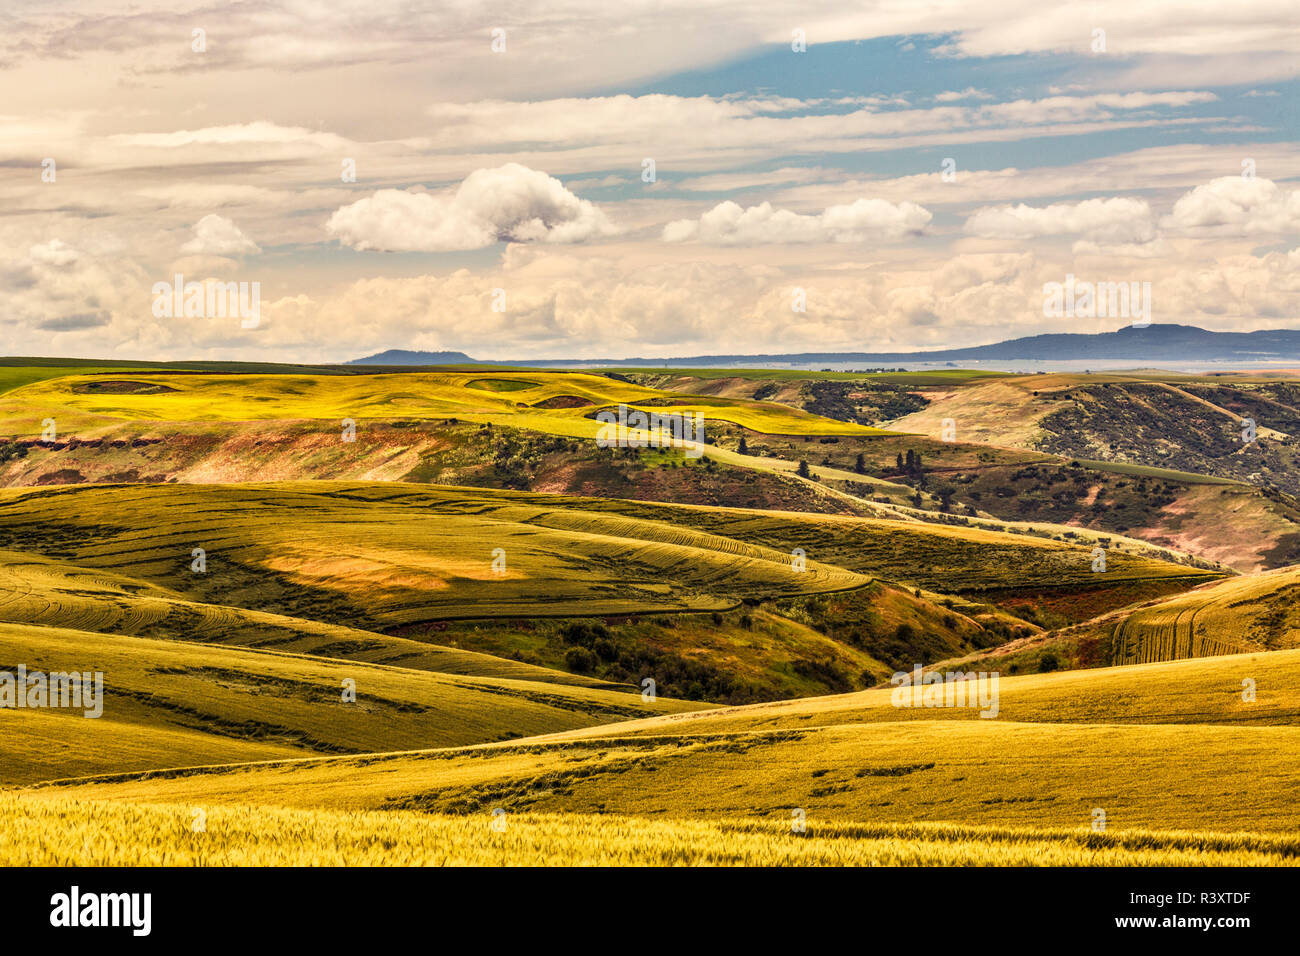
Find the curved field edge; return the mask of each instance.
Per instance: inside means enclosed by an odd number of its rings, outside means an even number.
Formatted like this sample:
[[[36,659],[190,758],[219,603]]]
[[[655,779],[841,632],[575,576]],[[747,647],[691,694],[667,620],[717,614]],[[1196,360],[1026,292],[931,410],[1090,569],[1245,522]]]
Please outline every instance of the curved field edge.
[[[353,812],[245,807],[131,804],[70,800],[40,801],[0,793],[0,865],[9,866],[592,865],[998,866],[1290,866],[1300,858],[1300,837],[1247,833],[1057,830],[941,824],[853,824],[812,820],[800,834],[788,823],[743,818],[724,820],[669,820],[630,816],[550,814],[435,816],[405,812]]]

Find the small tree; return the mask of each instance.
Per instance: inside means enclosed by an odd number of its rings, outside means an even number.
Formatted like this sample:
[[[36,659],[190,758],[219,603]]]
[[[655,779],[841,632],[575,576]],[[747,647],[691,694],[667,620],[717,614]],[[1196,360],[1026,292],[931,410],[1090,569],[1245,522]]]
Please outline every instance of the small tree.
[[[806,478],[810,478],[810,471],[808,463],[806,460],[801,459],[798,464],[797,473],[798,477]]]
[[[866,474],[866,467],[864,455],[860,452],[857,456],[854,469],[857,474]]]
[[[739,441],[738,450],[739,454],[745,455],[748,454],[748,450],[746,438],[742,435]]]

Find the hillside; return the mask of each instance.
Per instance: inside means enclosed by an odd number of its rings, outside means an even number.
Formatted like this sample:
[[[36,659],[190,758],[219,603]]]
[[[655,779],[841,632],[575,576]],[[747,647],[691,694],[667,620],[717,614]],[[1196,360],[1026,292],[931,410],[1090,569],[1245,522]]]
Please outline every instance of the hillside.
[[[101,568],[85,568],[28,553],[0,552],[0,622],[91,631],[106,634],[133,636],[271,650],[460,675],[528,680],[582,686],[609,686],[591,678],[492,655],[311,620],[226,605],[217,605],[188,600],[177,592]]]
[[[1300,590],[1300,568],[1291,567],[1256,575],[1228,579],[1101,617],[1041,638],[1047,645],[1059,648],[1067,656],[1109,663],[1133,663],[1191,657],[1287,650],[1300,646],[1300,611],[1295,600]]]
[[[664,699],[645,703],[639,693],[495,678],[459,676],[286,653],[110,635],[60,628],[0,624],[0,669],[13,675],[21,662],[29,672],[103,672],[102,716],[87,720],[82,709],[17,709],[5,711],[6,732],[0,736],[0,785],[125,770],[324,753],[356,753],[399,746],[422,747],[499,740],[693,706]],[[344,701],[345,680],[352,682],[356,702]]]

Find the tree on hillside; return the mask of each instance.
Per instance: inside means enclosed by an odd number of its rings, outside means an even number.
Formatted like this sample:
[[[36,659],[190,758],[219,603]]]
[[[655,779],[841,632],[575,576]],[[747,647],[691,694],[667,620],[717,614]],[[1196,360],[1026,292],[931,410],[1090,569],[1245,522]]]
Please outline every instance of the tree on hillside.
[[[742,435],[739,441],[738,450],[739,454],[745,455],[748,454],[748,450],[746,438]]]
[[[866,468],[864,454],[860,453],[857,456],[854,469],[857,474],[866,474]]]
[[[797,475],[800,477],[806,478],[810,477],[810,472],[808,462],[802,459],[798,462]]]

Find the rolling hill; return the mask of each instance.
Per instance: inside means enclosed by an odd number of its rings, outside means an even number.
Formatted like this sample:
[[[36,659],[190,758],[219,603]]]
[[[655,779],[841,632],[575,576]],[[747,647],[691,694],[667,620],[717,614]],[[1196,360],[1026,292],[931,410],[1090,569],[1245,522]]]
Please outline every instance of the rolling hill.
[[[404,742],[409,746],[465,743],[525,736],[648,712],[669,711],[698,706],[664,699],[646,702],[630,688],[615,690],[496,678],[461,676],[279,652],[110,635],[61,628],[0,624],[0,670],[14,675],[20,663],[30,672],[102,672],[103,680],[102,717],[86,718],[82,708],[4,709],[5,732],[0,737],[0,785],[126,769],[145,770],[185,763],[262,759],[308,753],[359,753]],[[345,680],[352,682],[356,702],[344,701]]]
[[[889,705],[889,688],[835,698],[770,704],[634,722],[507,744],[357,757],[337,757],[144,775],[118,775],[27,790],[32,799],[106,799],[136,803],[414,811],[489,820],[494,808],[511,814],[556,812],[712,820],[757,818],[788,826],[792,811],[803,810],[809,825],[955,823],[985,827],[1087,830],[1097,808],[1105,809],[1109,832],[1130,830],[1195,831],[1201,844],[1240,830],[1289,835],[1293,829],[1291,795],[1300,781],[1296,762],[1299,652],[1280,652],[1001,680],[1004,713],[985,721],[966,709],[942,708],[903,712]],[[1241,675],[1254,676],[1262,690],[1256,705],[1240,702]],[[1152,778],[1178,781],[1172,788],[1152,788]]]

